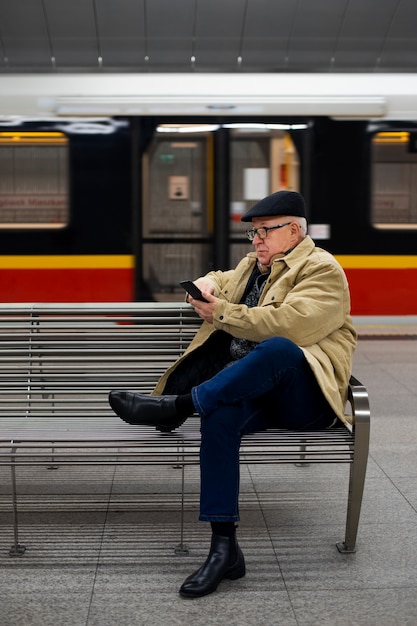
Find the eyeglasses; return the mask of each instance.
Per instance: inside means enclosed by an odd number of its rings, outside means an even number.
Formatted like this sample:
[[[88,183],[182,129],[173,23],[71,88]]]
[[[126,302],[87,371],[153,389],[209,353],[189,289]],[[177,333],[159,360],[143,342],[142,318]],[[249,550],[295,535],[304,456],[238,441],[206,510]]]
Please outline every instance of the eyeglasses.
[[[293,222],[286,222],[288,223],[284,223],[269,227],[262,227],[248,230],[246,233],[247,236],[250,241],[253,241],[256,235],[257,236],[262,240],[267,237],[268,231],[275,229],[278,229],[288,225],[292,223]]]

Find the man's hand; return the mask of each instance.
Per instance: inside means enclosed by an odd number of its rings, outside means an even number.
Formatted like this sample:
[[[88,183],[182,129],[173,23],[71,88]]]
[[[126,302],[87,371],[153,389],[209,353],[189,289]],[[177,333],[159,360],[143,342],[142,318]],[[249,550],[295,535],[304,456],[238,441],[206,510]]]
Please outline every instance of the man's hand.
[[[212,324],[213,320],[213,314],[216,308],[220,298],[215,297],[210,291],[204,290],[203,286],[200,284],[198,285],[201,290],[203,295],[208,302],[199,301],[189,296],[188,301],[194,308],[200,318]]]

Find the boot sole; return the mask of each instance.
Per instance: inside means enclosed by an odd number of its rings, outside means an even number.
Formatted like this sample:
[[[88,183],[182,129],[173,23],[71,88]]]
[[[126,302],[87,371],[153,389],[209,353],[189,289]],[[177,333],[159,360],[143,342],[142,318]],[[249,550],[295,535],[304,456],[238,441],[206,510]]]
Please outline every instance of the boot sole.
[[[217,588],[221,581],[226,579],[231,580],[236,580],[245,576],[246,572],[245,564],[225,572],[224,576],[220,579],[216,585],[206,590],[202,593],[195,593],[189,592],[189,593],[181,591],[179,592],[182,597],[189,598],[197,598],[205,596],[210,594],[214,592]]]
[[[178,428],[185,422],[187,418],[184,418],[170,426],[158,424],[155,425],[156,430],[163,433],[168,433]]]
[[[223,578],[225,579],[234,580],[244,577],[246,573],[246,569],[245,565],[243,565],[228,572],[226,572]]]

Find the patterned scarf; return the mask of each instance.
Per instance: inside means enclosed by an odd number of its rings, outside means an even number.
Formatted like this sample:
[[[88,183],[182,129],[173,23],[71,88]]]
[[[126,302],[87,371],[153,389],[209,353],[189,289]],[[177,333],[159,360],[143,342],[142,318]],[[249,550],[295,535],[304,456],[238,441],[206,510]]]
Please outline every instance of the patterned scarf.
[[[260,273],[259,269],[256,269],[249,280],[247,288],[241,302],[244,303],[250,308],[257,306],[264,286],[269,275],[269,271],[262,273]],[[230,347],[230,353],[233,360],[237,360],[245,356],[255,347],[258,342],[256,342],[241,338],[233,338]]]

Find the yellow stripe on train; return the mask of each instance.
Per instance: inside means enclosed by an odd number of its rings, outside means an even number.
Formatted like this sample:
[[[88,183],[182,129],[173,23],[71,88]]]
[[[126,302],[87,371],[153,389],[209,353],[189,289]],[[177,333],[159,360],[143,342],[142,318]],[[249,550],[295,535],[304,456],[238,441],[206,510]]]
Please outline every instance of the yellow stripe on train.
[[[133,255],[6,255],[0,256],[0,269],[83,269],[130,269],[134,268],[135,264]]]
[[[0,255],[0,269],[133,269],[135,265],[134,255]],[[417,269],[417,255],[334,255],[344,269]]]
[[[344,269],[413,269],[417,268],[417,255],[335,255],[336,258]]]

